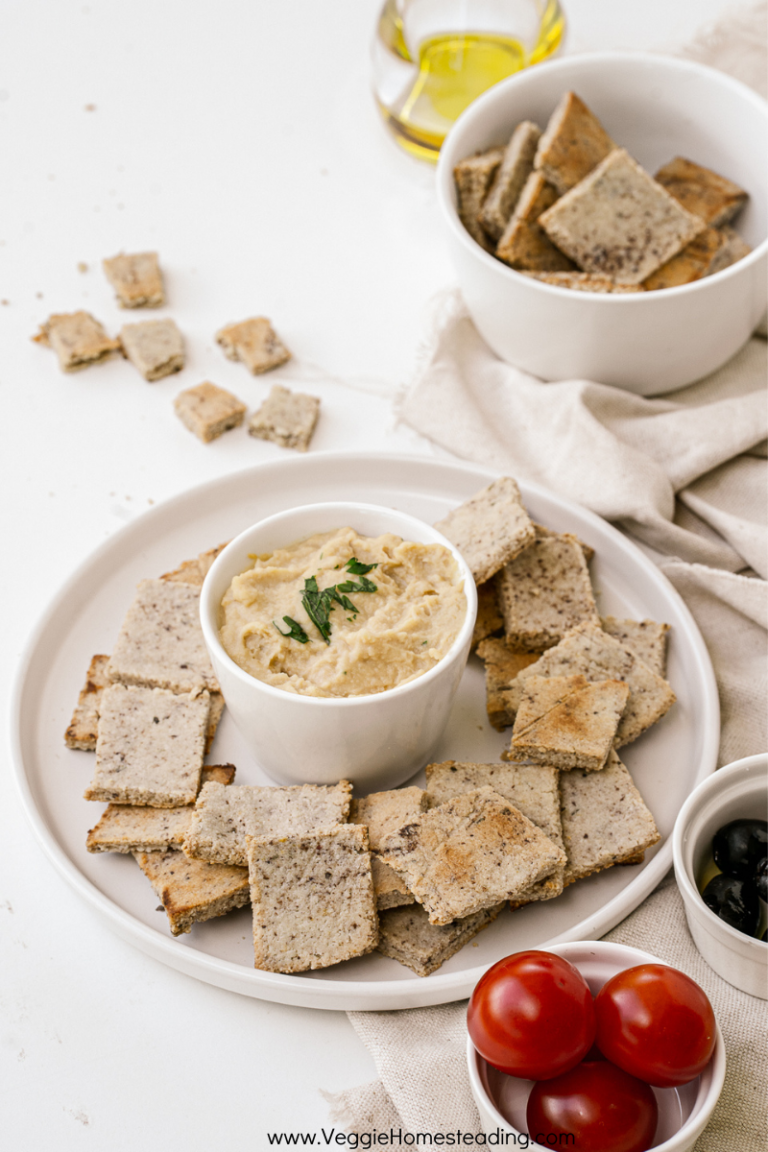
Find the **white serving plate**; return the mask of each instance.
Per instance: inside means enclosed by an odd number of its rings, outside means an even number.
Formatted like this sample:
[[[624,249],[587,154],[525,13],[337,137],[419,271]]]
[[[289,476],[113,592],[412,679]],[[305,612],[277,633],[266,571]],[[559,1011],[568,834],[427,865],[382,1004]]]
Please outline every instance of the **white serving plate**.
[[[599,517],[535,485],[520,485],[531,517],[556,530],[573,531],[596,549],[593,577],[601,613],[671,623],[668,675],[679,699],[665,719],[621,753],[657,821],[663,839],[639,866],[617,867],[570,887],[559,899],[506,913],[430,977],[416,978],[409,969],[376,954],[310,974],[294,976],[254,970],[249,909],[194,926],[192,932],[175,940],[144,876],[129,855],[87,853],[83,842],[103,808],[81,798],[93,772],[94,755],[65,748],[63,736],[92,654],[109,653],[138,580],[170,570],[183,560],[227,540],[263,517],[298,504],[351,499],[394,507],[432,523],[492,480],[496,474],[480,467],[400,455],[327,453],[265,464],[208,482],[150,510],[102,545],[80,568],[57,595],[33,633],[17,675],[12,710],[14,766],[24,808],[42,848],[62,876],[122,937],[169,966],[219,987],[261,999],[325,1009],[387,1010],[444,1003],[466,997],[485,968],[511,951],[572,940],[597,938],[621,920],[649,894],[672,864],[672,828],[679,808],[697,783],[715,770],[719,736],[719,703],[714,675],[704,642],[686,606],[668,581],[637,547]],[[487,723],[481,661],[472,656],[435,759],[497,761],[507,741]],[[271,783],[247,753],[226,711],[208,762],[237,764],[239,784]]]

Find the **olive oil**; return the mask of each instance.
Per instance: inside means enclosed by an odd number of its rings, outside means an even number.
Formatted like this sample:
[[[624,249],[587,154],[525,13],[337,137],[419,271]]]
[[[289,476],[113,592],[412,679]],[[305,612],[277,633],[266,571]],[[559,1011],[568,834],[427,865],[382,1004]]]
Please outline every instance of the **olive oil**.
[[[520,37],[502,32],[461,30],[436,32],[421,39],[417,47],[409,49],[403,17],[403,5],[396,0],[387,0],[381,13],[374,50],[374,87],[378,104],[385,121],[400,145],[413,155],[435,161],[446,133],[464,109],[488,88],[518,71],[551,55],[560,44],[565,26],[558,0],[550,0],[534,6],[541,15],[537,33],[526,45]]]

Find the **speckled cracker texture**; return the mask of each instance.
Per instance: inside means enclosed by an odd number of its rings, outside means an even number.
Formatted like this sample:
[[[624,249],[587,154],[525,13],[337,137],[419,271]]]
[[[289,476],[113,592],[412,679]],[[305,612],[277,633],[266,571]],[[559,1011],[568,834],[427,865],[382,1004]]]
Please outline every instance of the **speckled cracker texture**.
[[[536,169],[562,194],[576,185],[612,151],[615,145],[597,118],[574,92],[566,92],[555,109],[539,142],[534,164]]]
[[[489,721],[496,730],[502,731],[514,723],[514,712],[509,712],[506,693],[519,673],[537,660],[537,654],[524,652],[510,648],[504,640],[491,637],[484,640],[478,645],[477,654],[483,661],[485,666],[486,708]]]
[[[479,221],[479,215],[492,181],[504,156],[504,148],[493,148],[483,153],[466,158],[458,163],[454,169],[454,178],[457,196],[457,209],[460,220],[471,236],[485,249],[490,251],[492,246]]]
[[[84,686],[80,691],[77,704],[65,734],[65,742],[69,748],[91,751],[95,750],[97,738],[100,700],[104,689],[110,682],[107,675],[109,656],[100,654],[93,656],[88,669]]]
[[[629,695],[628,685],[616,679],[590,683],[581,674],[571,676],[555,677],[530,676],[525,682],[506,758],[514,761],[527,760],[564,770],[578,768],[595,771],[602,768],[612,747],[618,725]]]
[[[372,951],[378,942],[378,920],[373,889],[367,831],[364,827],[346,824],[326,829],[309,835],[266,839],[248,837],[247,844],[253,920],[255,967],[263,970],[289,973],[323,968]]]
[[[119,305],[124,308],[157,307],[165,304],[164,285],[156,251],[132,254],[122,254],[103,260],[103,266],[106,277],[114,289]]]
[[[632,652],[657,675],[664,678],[666,674],[666,657],[667,637],[671,626],[648,619],[641,621],[629,619],[618,619],[612,616],[601,617],[601,625],[604,631],[624,647]]]
[[[202,442],[207,443],[219,437],[226,431],[242,424],[247,407],[231,393],[208,381],[183,391],[174,398],[174,410],[184,425],[198,437]]]
[[[583,271],[608,275],[621,284],[638,285],[688,244],[704,227],[702,220],[688,212],[622,149],[615,149],[586,178],[541,215],[539,223],[554,244],[575,262]]]
[[[219,688],[204,641],[199,616],[200,588],[187,584],[149,578],[139,583],[136,596],[126,615],[111,656],[108,673],[112,680],[127,684],[167,688],[180,693],[203,687],[216,692]]]
[[[383,913],[380,917],[380,930],[377,950],[383,955],[397,961],[413,970],[418,976],[426,976],[433,972],[471,940],[484,928],[494,921],[504,907],[504,901],[491,908],[481,910],[472,915],[441,926],[431,924],[423,908],[417,904],[407,908],[397,908]]]
[[[189,932],[194,923],[220,916],[249,903],[250,891],[247,869],[207,864],[188,859],[181,851],[169,850],[158,852],[138,852],[133,855],[164,906],[173,936]]]
[[[295,393],[279,385],[273,385],[268,398],[250,420],[248,427],[249,433],[258,438],[271,441],[283,447],[304,451],[308,449],[319,415],[320,407],[320,399],[307,394]]]
[[[175,322],[169,318],[124,325],[120,332],[120,340],[125,356],[148,382],[153,382],[177,372],[184,368],[184,343],[182,335]]]
[[[241,361],[254,374],[261,374],[279,366],[291,359],[291,353],[279,338],[270,321],[264,317],[254,317],[241,322],[229,325],[218,331],[215,338],[229,359]]]
[[[517,126],[505,150],[503,159],[496,172],[479,214],[480,225],[490,238],[496,240],[500,238],[517,203],[524,185],[533,168],[533,162],[541,132],[537,125],[529,121],[524,121]]]
[[[611,752],[605,768],[598,772],[575,771],[562,774],[560,783],[563,836],[568,859],[565,871],[566,884],[620,863],[631,862],[660,839],[653,817],[626,768],[615,753]]]
[[[74,372],[105,360],[120,349],[120,341],[109,337],[101,324],[89,312],[79,311],[71,314],[52,314],[42,326],[34,341],[53,349],[58,358],[60,368],[66,372]]]
[[[414,899],[401,877],[378,857],[378,849],[386,837],[418,816],[426,806],[426,794],[422,788],[411,787],[373,793],[352,802],[349,817],[350,823],[365,825],[368,830],[370,848],[372,855],[374,888],[378,909],[413,903]]]
[[[535,529],[523,505],[518,485],[512,477],[501,477],[433,525],[457,547],[469,566],[477,584],[482,584],[500,570],[504,564],[526,548],[535,539]]]
[[[682,157],[676,157],[657,171],[655,178],[687,211],[699,217],[714,228],[727,224],[732,220],[749,197],[744,190],[731,181],[702,166]]]
[[[432,924],[444,924],[492,906],[505,899],[515,899],[531,885],[564,864],[564,854],[533,824],[491,788],[483,787],[457,797],[429,811],[388,838],[382,845],[381,853],[385,861],[403,876],[409,888],[426,910]]]
[[[101,701],[94,778],[85,795],[86,799],[165,807],[175,807],[193,802],[199,789],[210,700],[208,692],[184,695],[161,689],[129,687],[117,684],[104,689]]]

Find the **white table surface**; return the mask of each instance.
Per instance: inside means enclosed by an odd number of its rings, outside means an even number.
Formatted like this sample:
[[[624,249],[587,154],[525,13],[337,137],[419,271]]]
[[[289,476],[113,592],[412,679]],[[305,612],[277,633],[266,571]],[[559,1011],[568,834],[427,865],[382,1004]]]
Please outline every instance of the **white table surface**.
[[[406,156],[388,139],[369,95],[368,46],[380,0],[220,0],[216,5],[195,0],[7,0],[0,8],[0,322],[3,616],[2,698],[7,701],[26,636],[60,583],[96,545],[146,508],[203,480],[288,453],[237,430],[204,447],[172,413],[171,398],[204,378],[230,388],[254,409],[276,380],[320,394],[324,409],[312,450],[357,448],[430,453],[428,443],[394,422],[390,400],[412,372],[432,297],[454,279],[442,243],[431,168]],[[270,1131],[327,1131],[328,1107],[322,1096],[375,1078],[375,1066],[343,1014],[299,1009],[238,997],[168,970],[113,935],[71,892],[43,856],[26,825],[5,754],[0,788],[0,1092],[3,1135],[14,1152],[185,1147],[190,1152],[237,1146],[260,1152]],[[116,361],[67,377],[59,372],[53,354],[28,340],[50,312],[89,309],[114,333],[122,323],[159,315],[118,311],[99,264],[104,255],[158,248],[166,275],[168,307],[188,341],[184,373],[148,386],[127,362]],[[650,0],[625,5],[608,0],[564,0],[570,23],[568,50],[684,44],[701,22],[725,11],[727,0]],[[255,378],[223,357],[211,338],[220,325],[254,314],[269,315],[296,358],[273,377]]]

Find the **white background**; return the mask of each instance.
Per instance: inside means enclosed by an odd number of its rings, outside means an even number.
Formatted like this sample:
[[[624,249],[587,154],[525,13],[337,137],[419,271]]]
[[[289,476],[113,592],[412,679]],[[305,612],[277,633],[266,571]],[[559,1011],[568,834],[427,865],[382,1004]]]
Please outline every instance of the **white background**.
[[[204,447],[176,419],[170,402],[178,391],[208,378],[233,391],[253,410],[276,379],[322,396],[323,412],[312,450],[362,448],[429,453],[430,445],[393,421],[390,400],[413,371],[431,296],[452,282],[433,191],[433,169],[402,154],[387,136],[370,97],[368,51],[379,0],[131,0],[3,0],[0,6],[0,462],[2,470],[2,698],[8,702],[16,666],[36,618],[63,580],[95,546],[149,506],[208,478],[287,454],[238,430]],[[375,1066],[343,1014],[291,1008],[238,997],[170,971],[112,935],[58,878],[34,841],[16,796],[7,751],[0,776],[0,1077],[2,1141],[15,1152],[78,1150],[267,1148],[266,1131],[328,1128],[328,1108],[319,1091],[337,1091],[374,1078]],[[147,315],[119,312],[99,266],[104,255],[158,249],[166,275],[168,308],[185,334],[189,358],[182,374],[150,386],[123,360],[64,377],[51,353],[29,341],[49,312],[89,309],[112,331]],[[726,0],[564,0],[570,26],[566,49],[659,48],[685,43],[702,23],[726,10]],[[218,326],[255,314],[269,315],[296,358],[273,378],[255,378],[223,358],[212,337]]]

